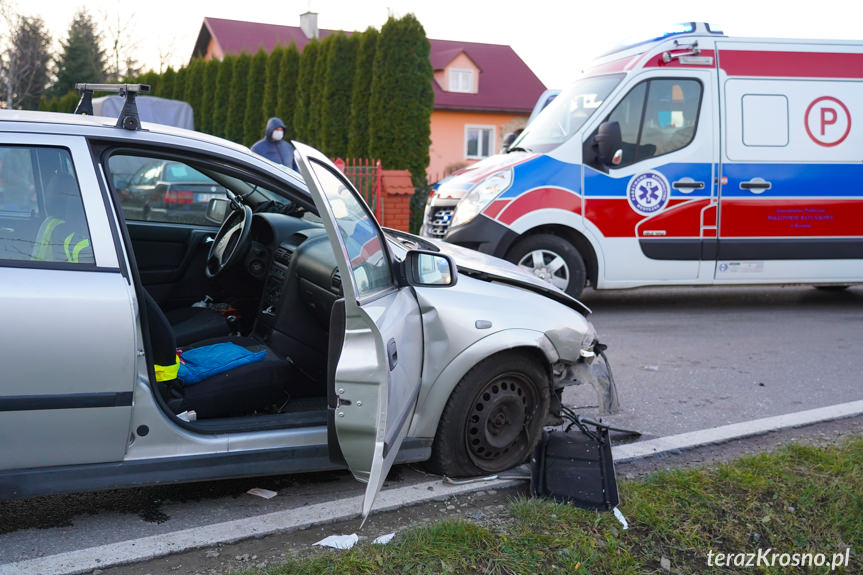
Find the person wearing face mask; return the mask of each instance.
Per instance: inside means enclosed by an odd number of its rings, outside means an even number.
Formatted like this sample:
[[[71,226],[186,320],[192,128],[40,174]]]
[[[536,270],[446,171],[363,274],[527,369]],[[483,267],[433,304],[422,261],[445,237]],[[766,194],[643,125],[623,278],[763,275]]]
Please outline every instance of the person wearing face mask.
[[[251,148],[252,151],[272,161],[289,167],[296,170],[297,168],[294,158],[294,148],[289,142],[285,140],[285,124],[279,117],[273,117],[268,120],[266,128],[266,134],[264,138],[256,142]]]

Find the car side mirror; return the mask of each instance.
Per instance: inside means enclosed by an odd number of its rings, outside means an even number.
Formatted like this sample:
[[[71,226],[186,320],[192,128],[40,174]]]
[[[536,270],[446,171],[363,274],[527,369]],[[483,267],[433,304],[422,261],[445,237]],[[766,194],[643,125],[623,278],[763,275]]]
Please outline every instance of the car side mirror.
[[[598,158],[603,165],[610,166],[616,166],[620,164],[623,159],[623,153],[622,148],[623,144],[621,131],[619,122],[613,121],[600,124],[594,140],[594,145],[596,149]]]
[[[449,287],[457,284],[457,269],[455,264],[449,256],[439,253],[421,250],[412,250],[407,252],[404,260],[401,265],[402,284],[420,287]]]
[[[229,210],[230,202],[227,198],[211,198],[208,203],[205,218],[209,221],[220,225],[224,220]]]

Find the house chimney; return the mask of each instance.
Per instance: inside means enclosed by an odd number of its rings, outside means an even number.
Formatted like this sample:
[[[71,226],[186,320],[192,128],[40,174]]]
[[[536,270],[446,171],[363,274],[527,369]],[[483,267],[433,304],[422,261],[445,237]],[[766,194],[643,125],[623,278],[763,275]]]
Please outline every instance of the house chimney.
[[[317,20],[318,14],[310,11],[300,15],[300,27],[308,39],[318,39],[319,34]]]

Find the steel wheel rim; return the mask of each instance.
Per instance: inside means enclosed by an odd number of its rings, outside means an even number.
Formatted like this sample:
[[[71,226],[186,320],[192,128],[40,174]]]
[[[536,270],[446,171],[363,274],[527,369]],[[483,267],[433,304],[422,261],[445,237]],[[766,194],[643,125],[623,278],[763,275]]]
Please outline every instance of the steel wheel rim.
[[[469,409],[466,420],[465,439],[468,453],[473,463],[484,470],[493,471],[506,469],[520,463],[527,454],[526,451],[529,446],[529,425],[536,409],[537,397],[533,386],[529,379],[519,373],[508,373],[497,377],[485,385],[475,397]]]
[[[521,268],[525,271],[534,275],[538,278],[549,283],[562,290],[566,289],[569,283],[570,274],[569,269],[564,259],[558,253],[548,250],[542,249],[538,249],[529,252],[522,257],[517,264]]]

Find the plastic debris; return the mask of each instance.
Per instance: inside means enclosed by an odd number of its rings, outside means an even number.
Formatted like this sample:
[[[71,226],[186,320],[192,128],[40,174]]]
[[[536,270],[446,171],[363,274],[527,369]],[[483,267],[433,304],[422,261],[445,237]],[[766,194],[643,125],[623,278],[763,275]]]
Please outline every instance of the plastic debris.
[[[330,547],[336,549],[345,550],[350,549],[357,543],[359,539],[357,534],[353,534],[349,535],[331,535],[313,544],[313,545],[317,546]]]
[[[493,481],[498,479],[498,475],[494,474],[494,475],[467,478],[463,479],[454,479],[444,475],[442,481],[444,484],[457,485],[462,485],[474,483],[483,482]]]
[[[257,496],[266,499],[270,499],[276,496],[277,492],[261,488],[253,488],[247,491],[248,494]]]
[[[373,540],[373,544],[383,545],[389,543],[394,537],[396,533],[391,533],[384,535],[382,535]]]
[[[197,418],[196,411],[192,410],[187,410],[177,414],[177,417],[182,420],[187,422],[191,422],[196,421]]]
[[[628,530],[628,523],[626,519],[621,512],[617,506],[612,510],[615,516],[622,525],[623,530]]]

